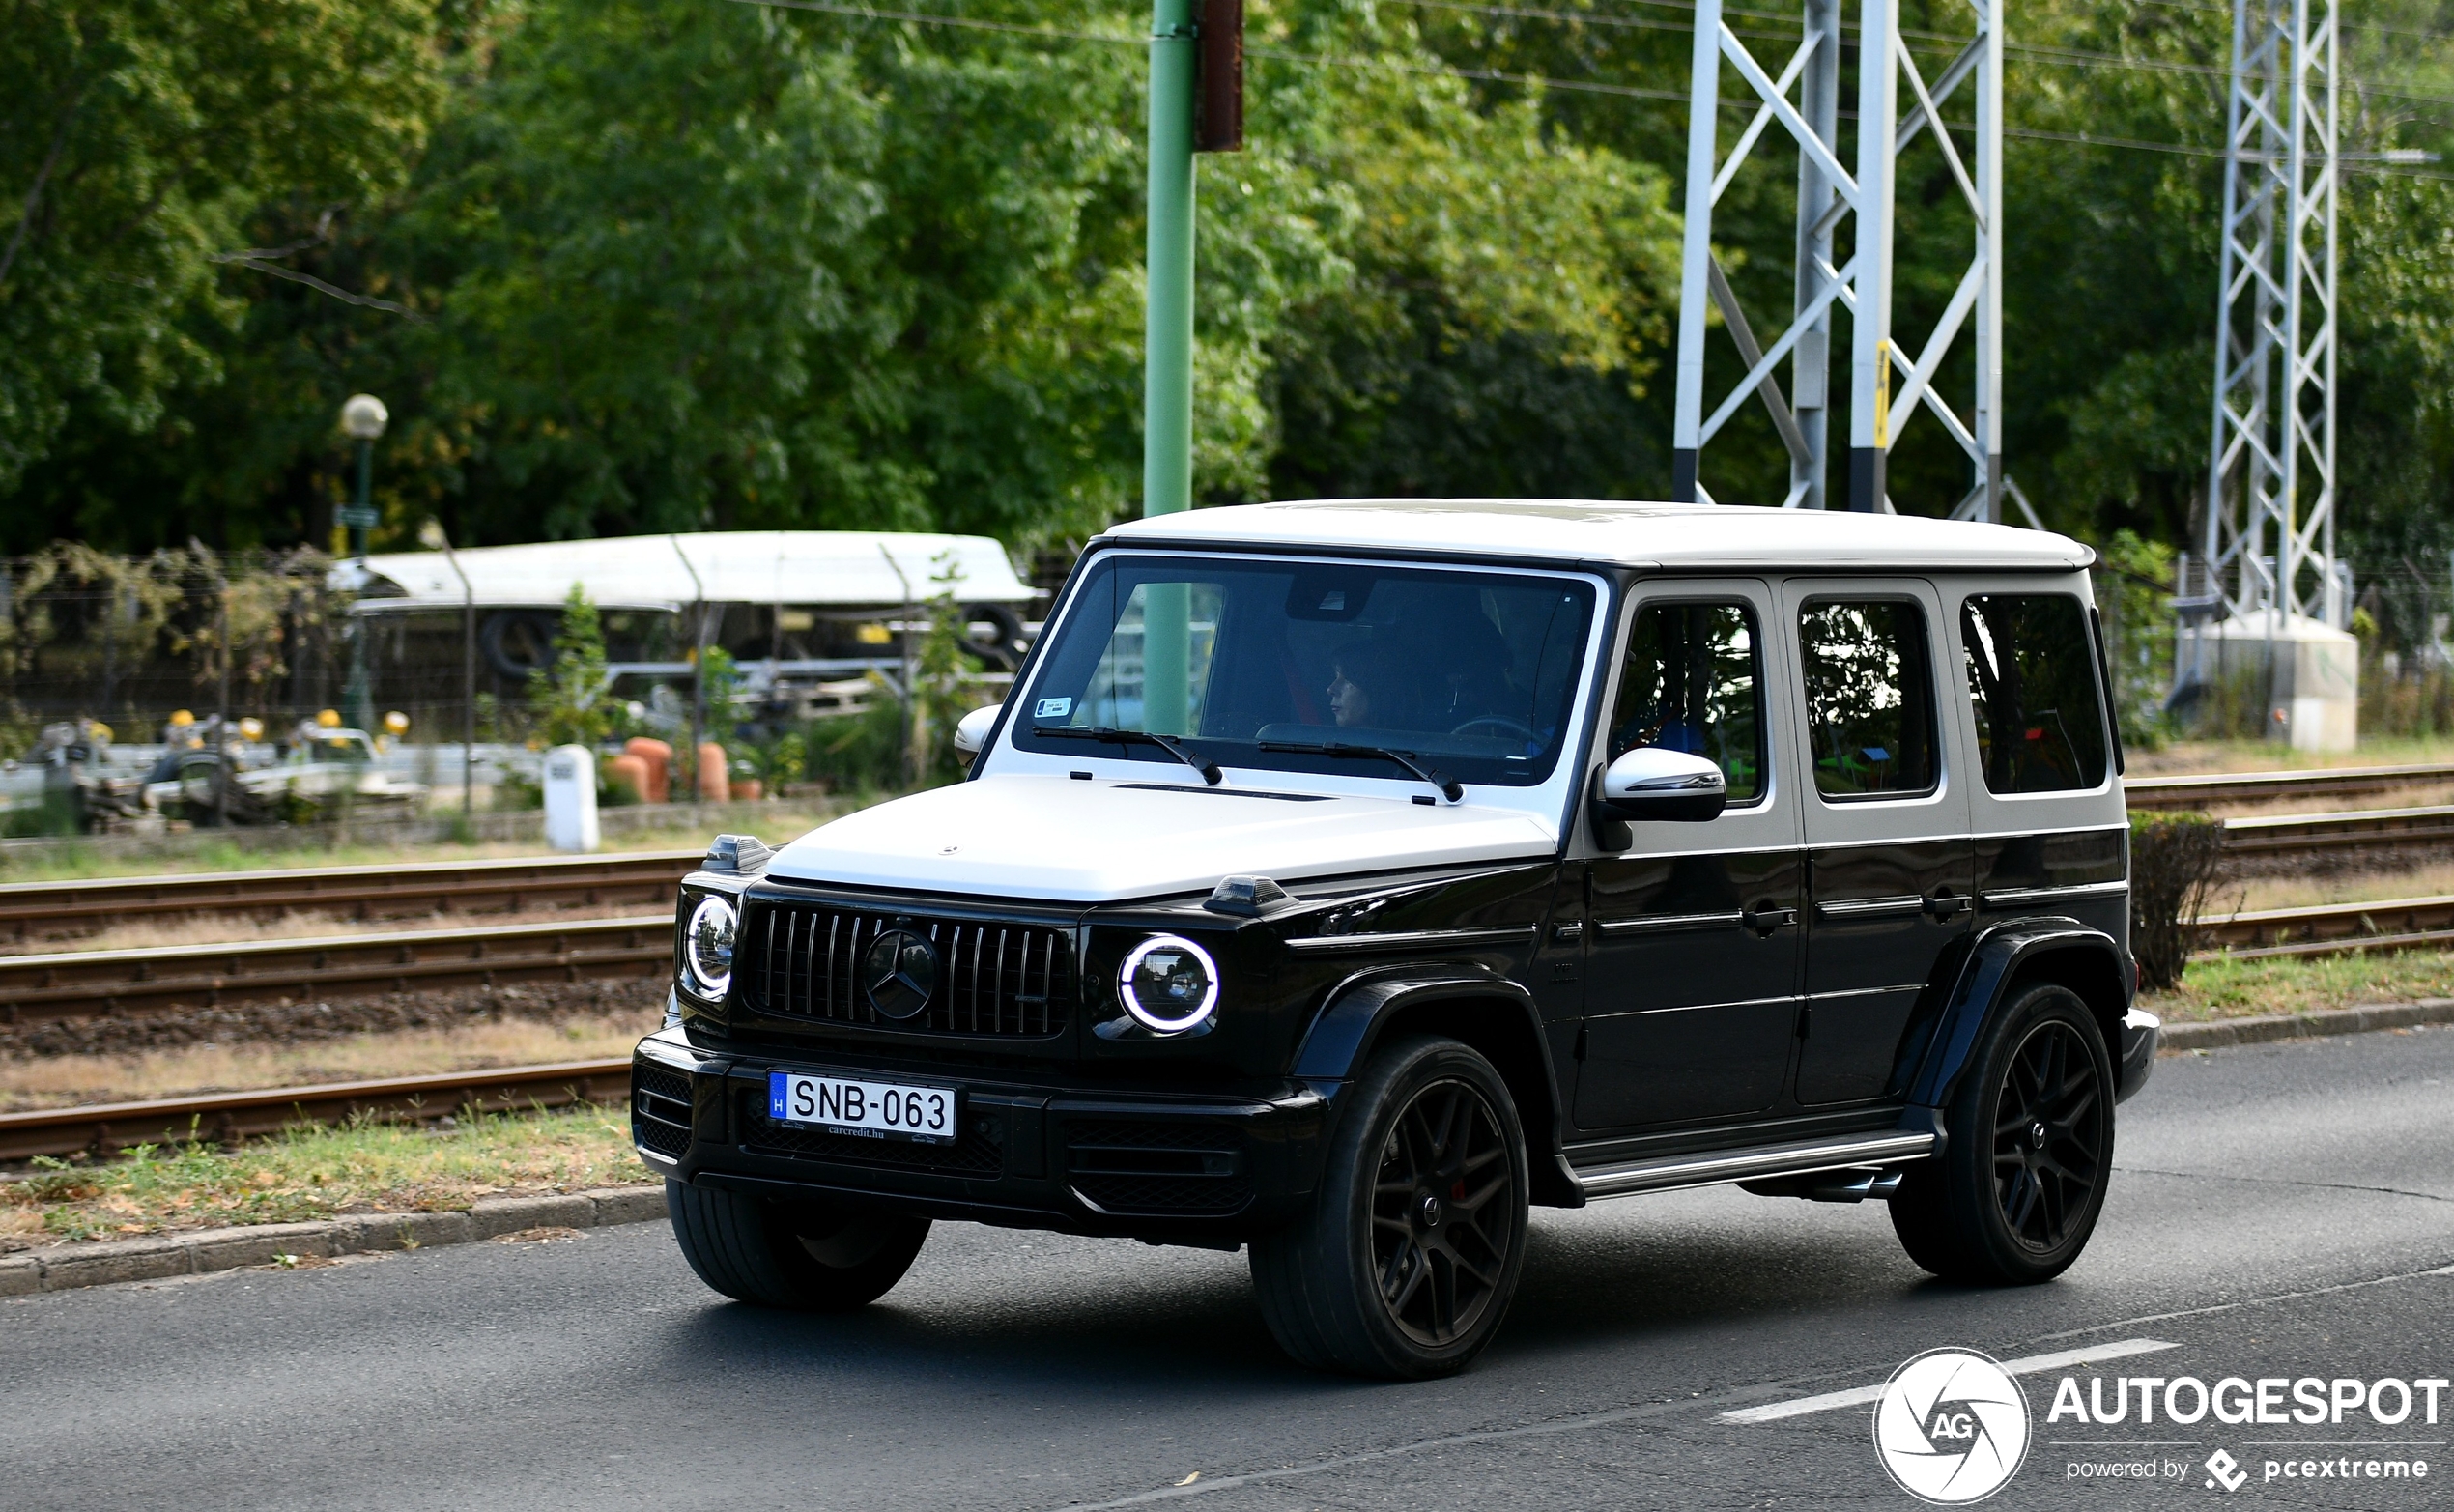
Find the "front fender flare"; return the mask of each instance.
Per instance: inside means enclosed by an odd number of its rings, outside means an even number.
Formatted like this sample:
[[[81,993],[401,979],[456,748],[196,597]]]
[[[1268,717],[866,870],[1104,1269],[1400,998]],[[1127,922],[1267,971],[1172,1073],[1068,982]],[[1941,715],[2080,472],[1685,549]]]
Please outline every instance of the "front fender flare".
[[[2128,971],[2119,944],[2101,931],[2069,918],[2038,917],[2004,923],[1974,941],[1952,987],[1935,1031],[1910,1083],[1909,1104],[1930,1108],[1945,1107],[1975,1057],[2007,994],[2006,989],[2027,968],[2067,953],[2080,957],[2069,962],[2092,976],[2100,971],[2116,996],[2109,1006],[2084,990],[2082,994],[2108,1032],[2107,1052],[2119,1071],[2125,1055],[2119,1027],[2127,993],[2121,991]]]
[[[1544,1099],[1538,1128],[1520,1096],[1537,1201],[1565,1206],[1582,1206],[1581,1191],[1566,1175],[1559,1138],[1563,1105],[1537,1002],[1524,984],[1495,973],[1462,965],[1380,970],[1353,978],[1333,988],[1308,1029],[1295,1059],[1294,1076],[1312,1083],[1344,1083],[1367,1061],[1390,1023],[1418,1010],[1476,1001],[1499,1006],[1494,1029],[1512,1053],[1493,1058],[1504,1078]]]

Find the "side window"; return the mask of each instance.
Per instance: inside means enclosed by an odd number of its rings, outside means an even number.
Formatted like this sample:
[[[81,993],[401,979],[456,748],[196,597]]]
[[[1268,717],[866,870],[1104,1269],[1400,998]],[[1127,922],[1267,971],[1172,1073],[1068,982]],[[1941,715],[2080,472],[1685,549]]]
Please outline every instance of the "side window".
[[[2107,759],[2105,727],[2085,614],[2079,600],[2070,594],[1972,595],[1961,606],[1961,631],[1983,773],[1988,791],[2001,794],[2092,789],[2104,782]]]
[[[1912,796],[1934,789],[1938,773],[1932,684],[1924,613],[1914,601],[1883,600],[1811,602],[1800,611],[1800,641],[1809,742],[1817,791],[1831,798]]]
[[[1705,756],[1722,768],[1730,804],[1749,804],[1764,795],[1764,752],[1760,660],[1753,611],[1741,603],[1647,604],[1639,611],[1631,631],[1609,731],[1608,756],[1612,760],[1629,749],[1653,746]]]

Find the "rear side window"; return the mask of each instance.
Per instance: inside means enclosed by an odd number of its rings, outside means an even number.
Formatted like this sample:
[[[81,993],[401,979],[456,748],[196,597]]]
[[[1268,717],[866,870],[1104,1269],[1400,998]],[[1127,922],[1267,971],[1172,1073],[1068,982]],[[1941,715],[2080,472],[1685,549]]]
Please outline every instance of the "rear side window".
[[[1962,639],[1983,779],[1988,790],[1998,795],[2093,789],[2104,782],[2107,762],[2105,728],[2085,612],[2075,595],[1971,595],[1961,607]]]
[[[1835,799],[1911,796],[1934,790],[1938,776],[1932,682],[1924,614],[1917,603],[1902,600],[1813,601],[1800,611],[1800,642],[1809,739],[1817,792]]]
[[[1760,666],[1753,612],[1742,603],[1646,604],[1633,622],[1610,728],[1609,758],[1639,747],[1660,747],[1706,756],[1723,769],[1728,803],[1744,805],[1762,797],[1764,757]]]

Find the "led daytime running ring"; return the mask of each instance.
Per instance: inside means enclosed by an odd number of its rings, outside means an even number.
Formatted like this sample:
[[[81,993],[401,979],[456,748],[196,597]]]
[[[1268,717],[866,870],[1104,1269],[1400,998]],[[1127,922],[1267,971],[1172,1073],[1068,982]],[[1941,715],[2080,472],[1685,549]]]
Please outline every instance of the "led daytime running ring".
[[[1219,975],[1213,958],[1196,943],[1177,935],[1156,935],[1144,940],[1129,953],[1119,969],[1118,992],[1131,1018],[1158,1034],[1178,1034],[1196,1027],[1210,1017],[1215,1009],[1219,993]],[[1133,979],[1147,956],[1156,952],[1169,949],[1186,952],[1198,961],[1209,983],[1200,1003],[1183,1017],[1168,1019],[1145,1008],[1134,993]]]
[[[730,967],[719,976],[710,976],[701,964],[699,948],[702,922],[708,921],[711,911],[722,912],[721,927],[729,933],[737,929],[737,915],[729,899],[724,894],[710,894],[701,899],[692,914],[684,933],[683,952],[686,972],[695,987],[702,995],[713,1000],[722,1000],[728,993],[731,979]]]

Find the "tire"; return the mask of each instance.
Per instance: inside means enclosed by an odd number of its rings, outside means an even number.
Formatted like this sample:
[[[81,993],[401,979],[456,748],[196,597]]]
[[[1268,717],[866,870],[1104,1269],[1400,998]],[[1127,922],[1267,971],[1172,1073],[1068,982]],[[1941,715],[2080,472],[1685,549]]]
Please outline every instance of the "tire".
[[[1524,1137],[1506,1085],[1485,1058],[1453,1040],[1408,1036],[1377,1053],[1350,1093],[1310,1212],[1287,1229],[1252,1243],[1250,1264],[1266,1321],[1286,1354],[1311,1368],[1386,1379],[1426,1379],[1463,1370],[1496,1336],[1519,1282],[1526,1244],[1528,1181]]]
[[[2087,1006],[2068,988],[2044,984],[2024,990],[2009,1005],[1945,1110],[1946,1145],[1940,1157],[1910,1166],[1890,1205],[1895,1230],[1912,1261],[1944,1279],[1974,1285],[2029,1285],[2050,1280],[2075,1263],[2097,1225],[2110,1174],[2114,1140],[2114,1076],[2102,1035]]]
[[[774,1308],[818,1312],[849,1311],[869,1304],[896,1285],[910,1268],[929,1231],[929,1219],[816,1204],[790,1204],[670,1181],[665,1184],[668,1208],[676,1241],[692,1269],[710,1289],[740,1301]]]

